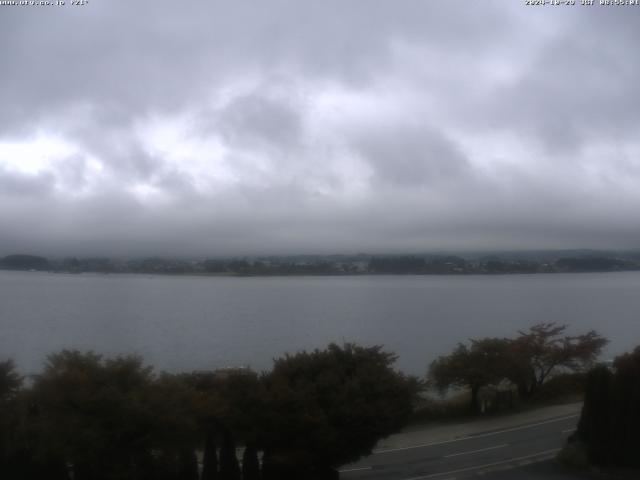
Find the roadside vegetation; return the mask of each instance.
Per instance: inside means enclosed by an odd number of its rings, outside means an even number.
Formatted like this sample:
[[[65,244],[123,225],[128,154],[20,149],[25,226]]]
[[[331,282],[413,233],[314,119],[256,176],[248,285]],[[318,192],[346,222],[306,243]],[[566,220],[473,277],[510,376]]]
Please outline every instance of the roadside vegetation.
[[[640,345],[633,352],[622,355],[615,359],[612,366],[600,365],[595,367],[588,373],[586,390],[583,408],[576,432],[569,439],[559,458],[566,465],[585,468],[589,467],[634,469],[632,473],[620,478],[637,478],[640,467],[640,438],[637,434],[640,430]]]
[[[562,395],[582,395],[587,369],[593,365],[607,341],[594,331],[574,336],[566,335],[566,326],[543,322],[511,338],[482,338],[458,345],[449,355],[439,357],[431,365],[426,382],[394,370],[395,355],[380,348],[330,344],[326,349],[299,353],[274,360],[273,369],[260,374],[244,368],[174,374],[158,373],[136,356],[107,358],[94,353],[66,350],[49,356],[41,373],[25,381],[10,360],[0,363],[0,478],[8,480],[44,478],[51,480],[240,480],[338,479],[337,468],[371,453],[377,442],[408,424],[490,412],[510,411],[523,405],[554,401]],[[590,445],[611,442],[603,433],[622,423],[619,413],[632,411],[626,395],[640,405],[636,380],[633,388],[630,383],[640,350],[617,360],[617,374],[602,368],[594,370],[588,376],[587,399],[578,437],[589,453]],[[443,400],[434,399],[432,392],[449,393]]]
[[[452,352],[433,361],[428,372],[428,385],[434,390],[449,395],[440,400],[430,397],[413,417],[417,422],[490,412],[498,412],[528,405],[553,402],[561,398],[578,399],[584,391],[585,373],[596,361],[607,341],[593,330],[584,334],[572,336],[566,334],[567,326],[553,323],[541,323],[519,332],[515,338],[491,338],[473,339],[467,344],[460,343]]]
[[[254,480],[321,479],[338,478],[336,467],[370,453],[377,441],[401,429],[411,415],[419,387],[417,379],[405,376],[391,368],[396,358],[379,347],[366,348],[351,344],[340,346],[331,344],[326,349],[289,355],[276,360],[271,371],[259,375],[244,368],[180,374],[156,373],[138,357],[106,358],[90,352],[64,351],[50,356],[42,372],[28,384],[20,377],[11,361],[0,363],[0,477],[4,480],[46,479],[51,480]]]

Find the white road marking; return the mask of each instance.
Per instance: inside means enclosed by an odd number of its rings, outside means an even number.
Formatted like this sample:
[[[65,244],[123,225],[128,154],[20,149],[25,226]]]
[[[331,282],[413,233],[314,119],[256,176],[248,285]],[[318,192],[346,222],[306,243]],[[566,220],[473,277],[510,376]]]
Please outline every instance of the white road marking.
[[[507,444],[501,444],[503,445],[499,445],[480,449],[469,451],[457,453],[446,455],[442,458],[449,458],[463,455],[467,455],[486,451],[491,450],[507,447],[509,445]]]
[[[472,435],[444,441],[428,443],[396,448],[377,450],[373,452],[374,455],[394,452],[426,447],[447,444],[462,441],[492,436],[496,435],[535,427],[561,421],[567,420],[573,418],[579,417],[579,414],[574,414],[563,417],[536,423],[506,429],[482,434]]]
[[[571,429],[566,429],[561,431],[561,433],[568,433],[572,432],[576,430],[576,428],[569,428]]]
[[[370,466],[366,466],[368,467],[362,467],[345,469],[339,470],[340,473],[351,472],[360,471],[371,470],[372,467]]]
[[[558,452],[561,449],[552,449],[525,456],[517,457],[501,461],[475,466],[444,472],[431,474],[423,476],[407,478],[402,480],[421,480],[459,473],[487,468],[495,466],[529,459]]]

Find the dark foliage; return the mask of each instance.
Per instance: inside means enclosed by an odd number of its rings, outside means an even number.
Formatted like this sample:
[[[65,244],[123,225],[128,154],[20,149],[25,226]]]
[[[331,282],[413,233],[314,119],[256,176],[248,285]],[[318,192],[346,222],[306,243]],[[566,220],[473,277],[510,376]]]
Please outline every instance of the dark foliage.
[[[519,332],[519,336],[511,342],[509,355],[505,362],[507,368],[506,377],[515,384],[521,397],[526,398],[532,397],[545,382],[559,371],[583,371],[594,362],[608,341],[593,330],[581,335],[573,336],[565,335],[567,325],[559,325],[552,322],[536,324],[525,331]]]
[[[210,431],[206,433],[203,457],[203,461],[202,480],[219,480],[218,471],[218,464],[216,444],[215,441],[214,436]]]
[[[348,343],[342,347],[332,344],[326,350],[300,353],[277,360],[272,371],[266,378],[268,404],[266,425],[262,442],[265,446],[265,461],[269,467],[277,471],[303,467],[308,471],[334,467],[353,461],[371,452],[377,440],[399,430],[410,416],[418,386],[417,380],[406,377],[390,368],[396,358],[379,347],[363,348]]]
[[[440,357],[431,364],[429,372],[430,382],[442,392],[450,387],[465,387],[471,392],[471,412],[479,412],[479,393],[482,388],[491,385],[496,385],[506,381],[515,386],[521,399],[529,400],[533,398],[548,380],[562,374],[583,372],[596,360],[607,340],[594,331],[590,331],[582,335],[573,336],[565,335],[566,326],[553,323],[540,323],[525,331],[521,331],[516,338],[488,338],[470,341],[470,345],[459,344],[451,354]]]
[[[640,430],[640,346],[632,352],[621,356],[615,359],[613,373],[605,366],[596,367],[589,373],[584,405],[577,432],[573,439],[586,443],[588,457],[592,463],[603,466],[640,467],[640,438],[637,434]]]
[[[0,479],[7,480],[46,478],[51,480],[229,480],[258,480],[261,476],[258,449],[265,453],[265,478],[276,472],[271,478],[336,478],[333,467],[369,452],[378,439],[400,428],[410,413],[417,384],[389,368],[395,357],[376,347],[370,349],[347,345],[343,348],[333,345],[326,350],[289,356],[276,361],[274,371],[261,377],[245,368],[177,375],[156,374],[137,357],[104,358],[91,352],[63,351],[48,358],[44,371],[25,389],[11,361],[0,363]],[[236,440],[244,450],[244,469],[242,473],[236,455]],[[199,475],[196,453],[203,450],[203,472]]]
[[[222,445],[220,451],[220,471],[219,476],[220,480],[240,480],[241,475],[237,457],[236,454],[236,445],[231,433],[225,430],[223,437]]]
[[[260,467],[258,457],[258,452],[256,448],[253,444],[248,444],[245,449],[243,455],[242,476],[243,480],[260,480]]]
[[[443,391],[452,386],[467,387],[471,393],[470,402],[470,410],[477,414],[480,410],[478,395],[482,387],[499,382],[505,376],[504,363],[509,347],[509,340],[497,338],[487,338],[479,340],[472,340],[470,347],[460,343],[455,350],[448,356],[441,356],[430,365],[430,379],[439,390]]]
[[[608,446],[611,440],[611,399],[613,375],[607,366],[600,365],[593,368],[588,374],[583,407],[577,430],[577,436],[583,440],[588,446],[588,457],[597,464],[609,464],[609,450]]]
[[[196,456],[195,451],[188,448],[180,451],[178,459],[178,476],[180,480],[199,480],[197,460]]]
[[[537,391],[534,396],[529,399],[533,402],[548,404],[555,401],[570,400],[576,400],[581,399],[586,389],[587,376],[586,372],[578,371],[580,372],[560,373],[549,378]]]
[[[22,385],[22,378],[16,371],[14,362],[11,360],[0,362],[0,402],[6,400],[15,395]]]

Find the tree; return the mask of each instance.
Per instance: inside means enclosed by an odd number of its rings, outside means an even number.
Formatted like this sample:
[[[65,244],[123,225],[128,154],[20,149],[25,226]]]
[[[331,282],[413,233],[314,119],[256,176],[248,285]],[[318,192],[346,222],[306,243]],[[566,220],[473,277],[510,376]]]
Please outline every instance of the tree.
[[[611,414],[612,442],[609,444],[612,452],[612,457],[614,464],[627,467],[640,467],[640,458],[638,454],[640,450],[640,400],[640,347],[636,347],[634,351],[617,357],[614,362],[615,371],[612,388],[612,404]]]
[[[10,476],[11,458],[13,456],[12,447],[16,442],[14,440],[15,412],[16,408],[14,400],[22,385],[22,378],[16,371],[14,362],[11,360],[0,362],[0,477],[5,478]]]
[[[578,371],[588,368],[598,357],[607,341],[596,332],[592,330],[585,334],[576,336],[563,335],[568,326],[551,323],[540,323],[530,327],[528,331],[520,331],[518,337],[512,341],[509,356],[505,361],[505,365],[509,367],[506,376],[517,386],[520,396],[524,398],[530,398],[546,380],[556,372],[560,370]]]
[[[588,372],[583,407],[576,431],[576,435],[588,445],[588,456],[597,464],[607,464],[609,455],[609,445],[611,441],[611,416],[613,412],[611,407],[613,374],[605,365],[600,365],[593,368]]]
[[[205,434],[205,442],[203,456],[203,461],[202,480],[218,480],[218,467],[217,450],[213,432],[207,431]]]
[[[369,348],[348,344],[341,346],[332,343],[327,349],[288,355],[275,361],[274,368],[264,379],[267,396],[266,416],[260,442],[264,450],[263,465],[263,478],[309,478],[370,453],[378,440],[397,431],[404,425],[412,411],[418,388],[418,381],[391,369],[396,357],[377,346]]]
[[[265,395],[263,385],[255,372],[245,368],[237,368],[188,374],[183,377],[194,391],[196,398],[194,411],[198,420],[201,433],[204,439],[203,480],[213,480],[219,478],[235,478],[239,473],[234,444],[236,440],[245,445],[254,444],[260,436],[265,408]],[[216,455],[216,443],[221,444],[219,461]],[[218,474],[218,464],[221,470]]]
[[[105,360],[92,352],[85,353],[65,350],[48,358],[43,374],[36,379],[33,388],[34,402],[37,407],[41,441],[46,453],[74,464],[74,472],[76,480],[109,478],[127,474],[136,468],[137,460],[149,450],[149,431],[154,422],[154,418],[145,399],[145,390],[152,382],[151,369],[143,366],[141,360],[135,357],[125,357]]]
[[[469,388],[471,395],[471,411],[479,412],[478,394],[481,388],[485,386],[498,383],[506,378],[516,386],[521,398],[531,398],[543,383],[559,371],[580,371],[589,367],[596,359],[607,341],[594,331],[590,331],[583,335],[571,336],[563,335],[567,327],[553,323],[541,323],[531,327],[528,331],[520,331],[519,336],[514,339],[498,338],[487,338],[479,340],[471,340],[470,347],[460,343],[451,354],[440,357],[431,364],[429,375],[432,383],[441,391],[453,386]]]
[[[504,377],[504,362],[509,345],[509,340],[500,338],[486,338],[478,340],[472,340],[469,348],[461,342],[451,354],[440,357],[431,364],[429,374],[430,379],[442,393],[450,387],[461,387],[468,388],[470,392],[470,410],[474,413],[480,412],[479,397],[480,388],[497,383]]]
[[[198,418],[195,411],[196,395],[192,388],[181,375],[163,373],[153,379],[141,392],[141,398],[152,418],[152,422],[149,426],[151,436],[149,440],[153,449],[159,449],[176,452],[180,454],[185,453],[185,450],[193,450],[200,441]]]
[[[6,400],[16,394],[22,385],[23,378],[17,373],[14,361],[9,359],[0,363],[0,402]]]
[[[220,480],[240,480],[240,469],[236,455],[236,447],[234,439],[229,431],[225,431],[223,435],[223,439],[220,451],[220,472],[219,476]]]
[[[196,454],[191,445],[187,444],[180,452],[178,458],[179,467],[178,472],[178,476],[179,480],[199,480],[198,469],[198,464]]]
[[[144,365],[139,357],[104,358],[91,352],[63,351],[48,358],[44,371],[34,382],[32,394],[37,416],[30,422],[37,427],[41,455],[48,455],[72,463],[75,480],[92,479],[149,478],[153,475],[180,476],[185,479],[193,478],[196,437],[196,420],[193,414],[192,391],[179,377],[172,375],[155,376],[151,368]]]
[[[245,449],[243,453],[242,472],[242,476],[243,480],[260,480],[260,467],[256,447],[252,444],[248,444]]]
[[[640,346],[633,351],[615,358],[612,371],[604,366],[597,366],[589,372],[584,404],[576,434],[569,441],[579,440],[586,445],[586,452],[590,461],[595,465],[640,468],[640,438],[637,433],[640,429]]]

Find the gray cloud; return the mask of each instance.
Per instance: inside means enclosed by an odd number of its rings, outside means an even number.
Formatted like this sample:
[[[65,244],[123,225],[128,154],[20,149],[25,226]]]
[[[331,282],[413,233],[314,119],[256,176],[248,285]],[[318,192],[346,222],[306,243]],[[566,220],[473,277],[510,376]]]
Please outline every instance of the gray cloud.
[[[220,113],[217,126],[223,137],[230,143],[239,148],[250,146],[257,148],[289,148],[296,145],[302,134],[301,120],[294,106],[289,104],[285,99],[270,98],[253,93],[235,99]]]
[[[636,247],[640,238],[634,226],[640,199],[636,186],[640,176],[639,57],[634,53],[640,9],[617,7],[533,8],[502,2],[364,2],[274,0],[270,2],[154,2],[96,1],[84,8],[1,7],[0,34],[3,84],[0,99],[0,255],[26,249],[49,254],[166,254],[203,255],[283,252],[390,251],[454,248]]]
[[[25,196],[29,197],[34,196],[38,197],[46,195],[51,192],[52,180],[51,176],[47,174],[31,175],[11,172],[0,166],[0,190],[3,196]]]
[[[400,187],[407,187],[444,182],[452,178],[460,180],[465,177],[465,170],[470,167],[465,157],[454,144],[437,131],[432,131],[428,126],[402,125],[384,125],[383,127],[366,129],[362,138],[357,139],[356,148],[366,162],[370,164],[374,171],[378,181]]]

